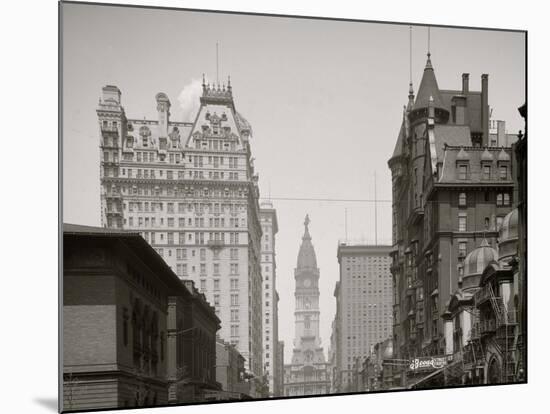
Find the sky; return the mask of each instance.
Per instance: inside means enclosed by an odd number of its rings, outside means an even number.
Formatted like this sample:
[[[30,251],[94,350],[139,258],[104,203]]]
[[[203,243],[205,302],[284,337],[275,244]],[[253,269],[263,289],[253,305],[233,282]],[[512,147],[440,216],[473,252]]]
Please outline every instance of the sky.
[[[222,81],[230,74],[236,108],[252,124],[253,134],[251,145],[262,199],[271,197],[278,216],[279,229],[276,245],[279,304],[279,336],[285,343],[285,362],[289,362],[294,338],[294,272],[306,213],[311,217],[310,230],[320,269],[321,338],[326,353],[329,347],[330,327],[335,311],[334,286],[339,277],[336,253],[339,240],[345,239],[375,243],[375,211],[373,202],[279,200],[283,198],[307,198],[341,200],[371,200],[377,197],[377,243],[391,243],[391,175],[387,163],[393,151],[407,98],[410,70],[415,91],[420,83],[428,46],[428,29],[422,26],[412,27],[412,67],[410,63],[409,25],[351,22],[88,5],[63,4],[62,78],[63,86],[63,221],[71,223],[100,226],[99,139],[96,110],[102,87],[108,84],[117,85],[122,92],[122,103],[129,118],[156,118],[155,95],[162,90],[172,102],[171,120],[189,121],[198,103],[196,87],[204,72],[209,80],[216,78],[216,43],[219,43],[219,76]],[[516,109],[525,101],[525,41],[523,33],[498,31],[432,27],[430,33],[430,53],[439,87],[443,89],[461,89],[461,73],[470,73],[470,90],[481,90],[481,74],[489,73],[489,102],[495,119],[505,120],[508,132],[514,133],[523,128],[523,121]]]

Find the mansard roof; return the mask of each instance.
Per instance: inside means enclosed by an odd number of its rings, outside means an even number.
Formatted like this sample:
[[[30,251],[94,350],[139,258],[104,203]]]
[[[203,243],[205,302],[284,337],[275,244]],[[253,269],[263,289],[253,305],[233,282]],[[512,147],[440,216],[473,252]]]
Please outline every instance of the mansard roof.
[[[481,184],[486,183],[493,183],[497,182],[501,184],[508,184],[512,182],[511,179],[505,180],[501,180],[498,175],[497,163],[496,158],[496,153],[502,148],[495,148],[469,147],[465,148],[454,146],[447,146],[443,148],[442,158],[438,158],[442,164],[442,170],[438,182],[443,183],[468,184],[477,183]],[[459,179],[456,168],[456,161],[461,150],[465,150],[468,154],[469,166],[467,180]],[[482,158],[486,150],[493,155],[493,161],[483,160],[483,165],[489,165],[492,167],[490,171],[491,175],[489,179],[483,176],[482,165]],[[512,148],[505,148],[503,151],[510,153]],[[440,137],[440,140],[444,140],[444,137]]]

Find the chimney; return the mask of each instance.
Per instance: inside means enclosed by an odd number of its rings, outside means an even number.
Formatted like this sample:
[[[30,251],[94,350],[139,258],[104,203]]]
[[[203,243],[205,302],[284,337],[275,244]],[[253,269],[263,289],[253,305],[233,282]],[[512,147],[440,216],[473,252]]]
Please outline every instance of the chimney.
[[[501,146],[508,147],[509,143],[507,142],[507,138],[505,128],[505,121],[501,120],[497,120],[497,146]]]
[[[452,120],[454,124],[460,125],[464,125],[468,124],[468,120],[466,108],[467,102],[466,96],[459,95],[457,96],[453,96],[452,101],[452,108],[451,106],[453,118]]]
[[[158,123],[159,127],[160,137],[168,137],[168,128],[170,112],[170,108],[171,104],[166,94],[161,92],[156,95],[157,108],[158,114]]]
[[[462,93],[463,95],[467,95],[469,92],[469,74],[467,73],[463,73],[462,76]]]
[[[481,79],[482,86],[481,89],[481,114],[482,130],[483,134],[482,139],[482,146],[488,146],[489,140],[489,116],[488,93],[488,74],[482,74]]]

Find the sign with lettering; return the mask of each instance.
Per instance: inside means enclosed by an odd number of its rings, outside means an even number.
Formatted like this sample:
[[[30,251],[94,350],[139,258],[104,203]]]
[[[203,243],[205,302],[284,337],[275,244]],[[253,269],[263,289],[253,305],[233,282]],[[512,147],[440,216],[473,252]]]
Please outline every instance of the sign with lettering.
[[[425,370],[434,370],[442,368],[447,364],[447,359],[444,357],[419,357],[411,360],[408,368],[412,371]]]

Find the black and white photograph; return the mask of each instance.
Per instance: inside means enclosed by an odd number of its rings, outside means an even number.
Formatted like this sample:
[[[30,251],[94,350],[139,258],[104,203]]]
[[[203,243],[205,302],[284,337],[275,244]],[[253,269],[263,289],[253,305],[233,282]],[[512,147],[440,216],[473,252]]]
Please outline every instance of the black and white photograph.
[[[59,411],[69,412],[425,390],[527,383],[527,30],[503,27],[492,28],[268,14],[61,1],[59,5],[60,169]]]

